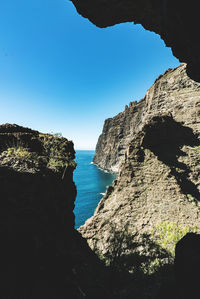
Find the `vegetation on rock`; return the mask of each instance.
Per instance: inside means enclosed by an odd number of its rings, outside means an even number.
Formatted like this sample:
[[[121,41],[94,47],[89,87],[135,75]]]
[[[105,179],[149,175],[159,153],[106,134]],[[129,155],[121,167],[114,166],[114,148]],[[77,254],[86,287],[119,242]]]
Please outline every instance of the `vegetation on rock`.
[[[73,170],[76,166],[74,159],[74,154],[73,143],[62,137],[59,133],[54,135],[41,133],[28,129],[23,128],[19,126],[7,124],[3,126],[10,131],[8,134],[3,132],[3,128],[0,134],[1,147],[0,145],[0,164],[7,166],[12,167],[19,171],[37,172],[44,171],[44,169],[53,171],[59,173],[61,173],[62,177],[65,175],[67,167]]]
[[[192,232],[196,233],[198,228],[197,226],[192,227],[185,225],[177,225],[176,223],[168,221],[164,221],[154,226],[156,227],[152,230],[152,234],[156,239],[157,237],[157,243],[163,248],[169,251],[174,258],[175,254],[175,247],[178,241],[186,235],[187,233]]]

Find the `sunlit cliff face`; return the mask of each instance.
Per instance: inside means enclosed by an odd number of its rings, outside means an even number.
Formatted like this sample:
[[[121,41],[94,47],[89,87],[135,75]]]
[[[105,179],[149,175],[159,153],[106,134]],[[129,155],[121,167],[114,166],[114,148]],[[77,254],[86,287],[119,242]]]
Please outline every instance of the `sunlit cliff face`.
[[[192,0],[190,2],[174,0],[164,0],[160,1],[156,0],[87,0],[71,0],[74,4],[78,12],[84,17],[88,18],[93,23],[99,27],[105,27],[124,22],[132,22],[142,24],[145,29],[158,33],[165,42],[166,46],[171,47],[173,54],[182,62],[187,63],[187,73],[193,80],[200,81],[200,59],[199,55],[200,49],[200,43],[198,37],[198,29],[200,24],[198,13],[198,1]]]

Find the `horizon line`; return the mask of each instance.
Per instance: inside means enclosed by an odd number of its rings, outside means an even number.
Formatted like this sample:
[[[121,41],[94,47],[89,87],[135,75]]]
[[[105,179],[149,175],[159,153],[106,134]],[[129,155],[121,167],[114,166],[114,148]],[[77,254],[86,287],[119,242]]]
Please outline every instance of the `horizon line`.
[[[92,148],[89,149],[87,149],[83,148],[85,149],[81,148],[76,148],[73,150],[77,151],[75,150],[82,150],[89,151],[87,150],[95,151],[95,149],[90,149]]]

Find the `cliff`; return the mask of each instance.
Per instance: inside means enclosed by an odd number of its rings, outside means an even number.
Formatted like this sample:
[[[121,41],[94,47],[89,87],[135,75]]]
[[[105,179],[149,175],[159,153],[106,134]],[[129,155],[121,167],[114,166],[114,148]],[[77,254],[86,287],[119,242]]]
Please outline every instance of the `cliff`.
[[[107,170],[117,172],[119,169],[120,163],[123,159],[127,147],[133,136],[139,132],[146,123],[154,116],[167,114],[171,114],[174,120],[178,122],[182,122],[193,129],[196,135],[197,132],[199,112],[198,110],[200,85],[189,78],[186,73],[186,67],[184,64],[173,70],[172,69],[167,70],[164,75],[161,75],[147,92],[144,98],[138,102],[132,102],[127,106],[126,106],[124,111],[120,113],[116,116],[105,121],[102,134],[99,137],[94,158],[94,163],[100,167]]]
[[[137,106],[137,102],[133,102],[128,106],[130,107],[126,106],[125,111],[120,113],[116,116],[112,118],[106,119],[104,125],[102,134],[100,135],[97,143],[94,157],[93,162],[103,169],[113,172],[117,172],[119,168],[120,163],[125,153],[128,144],[133,133],[132,116],[135,111]]]
[[[5,124],[0,126],[0,238],[1,242],[0,255],[0,276],[1,280],[0,295],[2,299],[23,299],[68,298],[72,299],[102,297],[111,298],[105,280],[106,274],[97,258],[88,246],[86,242],[74,228],[74,216],[73,212],[76,189],[73,179],[73,171],[76,165],[74,161],[75,155],[72,142],[64,138],[40,133],[36,131],[16,125]]]
[[[173,252],[172,245],[176,235],[189,231],[200,231],[199,221],[200,217],[200,170],[199,166],[200,158],[200,84],[193,81],[187,77],[184,64],[177,68],[169,70],[163,75],[158,78],[140,102],[131,104],[121,113],[112,119],[107,120],[104,126],[103,133],[99,139],[95,159],[102,168],[111,169],[121,160],[117,178],[109,188],[96,209],[94,214],[79,230],[87,240],[90,247],[106,259],[116,263],[116,259],[120,255],[124,257],[131,254],[133,245],[136,241],[140,244],[138,248],[140,257],[142,252],[154,252],[149,244],[161,245],[161,250],[166,250],[169,254],[167,261],[173,259]],[[158,264],[159,256],[153,257],[153,265]],[[137,298],[149,298],[140,293]],[[114,150],[114,146],[118,149],[124,148],[118,152]],[[127,114],[129,120],[125,120]],[[130,266],[130,271],[134,270]],[[117,241],[120,247],[117,247]]]

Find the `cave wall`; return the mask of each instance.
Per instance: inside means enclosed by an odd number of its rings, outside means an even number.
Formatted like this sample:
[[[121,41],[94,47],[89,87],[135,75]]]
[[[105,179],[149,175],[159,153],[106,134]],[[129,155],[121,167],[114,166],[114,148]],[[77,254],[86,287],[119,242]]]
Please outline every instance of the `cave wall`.
[[[94,24],[101,28],[124,22],[133,22],[136,24],[140,24],[146,29],[159,34],[164,41],[167,47],[171,47],[174,56],[175,56],[182,62],[187,63],[187,73],[193,80],[200,81],[200,59],[199,55],[200,49],[200,43],[198,37],[198,29],[200,25],[199,17],[198,2],[194,0],[190,1],[168,0],[117,0],[71,0],[80,14],[84,17],[88,18]]]

